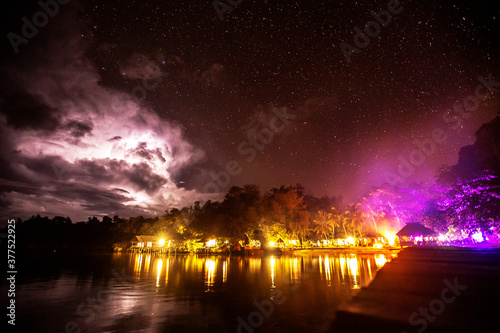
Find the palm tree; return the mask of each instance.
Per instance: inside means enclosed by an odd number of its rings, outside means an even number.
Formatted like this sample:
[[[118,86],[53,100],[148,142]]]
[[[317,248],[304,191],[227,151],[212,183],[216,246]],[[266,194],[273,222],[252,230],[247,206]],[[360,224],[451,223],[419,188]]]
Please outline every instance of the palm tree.
[[[351,212],[351,227],[356,238],[357,237],[363,237],[365,234],[367,225],[364,219],[364,216],[362,212],[359,208],[359,204],[355,206],[354,206],[352,211]]]
[[[360,211],[358,205],[350,204],[347,208],[342,217],[342,224],[344,231],[346,239],[349,233],[354,237],[361,236],[364,225]]]
[[[338,208],[333,207],[331,208],[332,212],[331,214],[332,216],[332,222],[334,230],[332,237],[333,239],[335,236],[335,228],[338,227],[343,226],[343,224],[344,214],[343,214],[336,209]]]
[[[350,226],[351,222],[351,215],[349,211],[345,211],[344,214],[343,214],[339,216],[340,222],[343,228],[344,232],[344,238],[347,238],[348,236],[347,228],[346,227]]]
[[[321,234],[327,239],[329,234],[334,234],[335,223],[334,222],[332,218],[332,214],[331,213],[327,213],[324,211],[319,211],[318,214],[318,218],[313,220],[313,222],[317,225],[314,229],[314,231],[320,234]]]

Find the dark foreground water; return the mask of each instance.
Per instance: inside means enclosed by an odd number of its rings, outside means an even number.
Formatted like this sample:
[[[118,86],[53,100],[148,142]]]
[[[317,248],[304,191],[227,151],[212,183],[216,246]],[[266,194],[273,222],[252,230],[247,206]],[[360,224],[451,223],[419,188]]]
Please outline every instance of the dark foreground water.
[[[18,270],[16,292],[16,332],[101,332],[319,332],[327,330],[331,325],[336,307],[343,301],[350,298],[357,289],[370,283],[376,273],[391,257],[387,255],[323,254],[254,257],[182,255],[160,256],[141,254],[116,253],[99,255],[65,255],[31,256],[17,259]],[[6,292],[6,285],[2,282],[2,293]]]

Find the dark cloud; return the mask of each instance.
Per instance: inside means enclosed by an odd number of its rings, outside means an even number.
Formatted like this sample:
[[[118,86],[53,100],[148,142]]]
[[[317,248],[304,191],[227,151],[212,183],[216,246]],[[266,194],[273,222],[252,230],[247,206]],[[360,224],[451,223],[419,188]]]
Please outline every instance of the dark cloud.
[[[153,160],[157,157],[162,163],[166,162],[166,160],[163,155],[160,149],[159,148],[149,149],[147,147],[147,142],[140,142],[134,150],[133,148],[130,152],[142,158],[149,160]]]
[[[153,194],[157,191],[164,185],[168,182],[168,180],[154,173],[150,166],[144,163],[135,164],[130,168],[128,170],[124,170],[124,174],[135,186],[137,190],[145,191],[145,192]]]
[[[76,138],[79,138],[91,133],[93,128],[93,125],[89,122],[83,122],[72,120],[64,124],[63,128],[68,130],[69,132],[70,130],[70,135]]]
[[[60,126],[60,121],[55,109],[44,103],[42,97],[33,95],[21,91],[17,91],[8,94],[3,98],[0,107],[0,112],[6,116],[7,125],[17,129],[28,129],[44,131],[52,131]]]

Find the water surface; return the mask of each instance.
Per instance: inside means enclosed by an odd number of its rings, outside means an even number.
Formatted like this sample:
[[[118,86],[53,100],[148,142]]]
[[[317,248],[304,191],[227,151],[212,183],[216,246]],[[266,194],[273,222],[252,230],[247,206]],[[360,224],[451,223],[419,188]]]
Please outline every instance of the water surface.
[[[378,270],[390,259],[390,255],[320,254],[253,257],[196,255],[161,256],[145,254],[116,253],[99,255],[69,255],[29,256],[18,260],[18,270],[16,299],[17,309],[16,331],[59,332],[175,332],[256,332],[326,331],[334,318],[335,309],[341,302],[350,298],[356,290],[369,284]]]

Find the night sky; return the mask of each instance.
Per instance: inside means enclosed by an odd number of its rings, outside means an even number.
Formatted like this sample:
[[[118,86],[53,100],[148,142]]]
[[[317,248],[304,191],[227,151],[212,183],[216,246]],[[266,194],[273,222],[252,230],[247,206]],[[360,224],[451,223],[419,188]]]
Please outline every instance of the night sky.
[[[496,1],[282,1],[242,1],[220,2],[216,11],[213,1],[75,1],[48,7],[51,15],[36,14],[44,9],[35,1],[2,4],[2,25],[0,100],[0,205],[5,218],[28,217],[34,214],[70,216],[75,221],[93,215],[154,215],[172,207],[221,197],[231,185],[257,184],[264,192],[275,186],[301,184],[314,195],[343,196],[345,203],[355,201],[383,182],[404,186],[412,182],[432,183],[439,166],[456,164],[460,147],[474,142],[474,132],[484,123],[493,119],[500,109],[500,3]],[[38,32],[24,26],[34,21],[34,14]],[[367,35],[359,35],[368,22]]]

